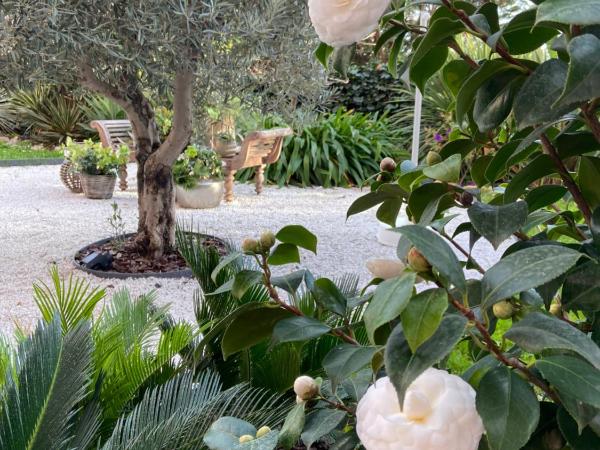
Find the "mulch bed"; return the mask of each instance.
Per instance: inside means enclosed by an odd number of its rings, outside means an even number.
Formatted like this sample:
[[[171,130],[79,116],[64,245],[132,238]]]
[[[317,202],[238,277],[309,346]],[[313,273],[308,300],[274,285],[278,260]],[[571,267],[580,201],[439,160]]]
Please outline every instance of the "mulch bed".
[[[84,258],[94,252],[105,253],[110,253],[113,258],[111,267],[105,270],[108,271],[128,274],[159,273],[172,272],[186,269],[188,267],[184,259],[179,252],[175,251],[164,255],[160,258],[153,258],[140,254],[134,242],[136,236],[132,236],[119,243],[112,241],[99,245],[94,244],[87,247],[81,252],[76,255],[75,259],[79,262]],[[221,255],[228,253],[224,242],[217,238],[207,236],[202,242],[203,247],[216,247]]]

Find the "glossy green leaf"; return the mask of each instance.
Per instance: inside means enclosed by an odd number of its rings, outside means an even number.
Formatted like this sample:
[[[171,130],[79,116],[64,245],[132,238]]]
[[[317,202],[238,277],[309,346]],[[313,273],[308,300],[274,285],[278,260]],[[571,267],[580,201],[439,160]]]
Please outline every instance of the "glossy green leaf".
[[[512,109],[514,97],[525,77],[514,72],[504,72],[486,81],[478,90],[476,94],[473,112],[473,118],[480,132],[484,133],[493,130],[503,123],[510,113]]]
[[[399,277],[387,280],[378,285],[372,298],[364,314],[363,318],[369,339],[373,343],[376,330],[383,325],[399,317],[407,305],[412,295],[414,286],[416,279],[416,273],[408,272]]]
[[[268,303],[255,303],[252,308],[246,308],[239,314],[234,317],[225,330],[221,343],[222,352],[225,359],[234,354],[242,350],[249,348],[270,337],[276,324],[281,320],[292,316],[292,313],[279,306]]]
[[[550,40],[560,32],[556,29],[542,26],[534,27],[536,18],[536,9],[531,9],[515,16],[504,28],[502,32],[502,37],[506,43],[511,54],[518,55],[534,51]]]
[[[242,270],[236,274],[233,283],[231,290],[232,295],[236,298],[241,299],[246,292],[252,287],[258,284],[262,281],[263,277],[262,272],[250,270]]]
[[[487,308],[500,301],[511,297],[516,294],[535,288],[556,278],[569,270],[583,256],[579,252],[565,247],[554,245],[546,245],[526,248],[515,252],[503,258],[486,272],[482,280],[483,296],[483,306]]]
[[[448,47],[445,45],[440,45],[432,48],[426,56],[421,59],[418,63],[411,63],[410,68],[410,78],[419,89],[423,90],[426,83],[429,79],[443,67],[448,57]]]
[[[442,76],[446,85],[455,96],[457,95],[461,86],[464,81],[471,73],[473,69],[467,62],[461,59],[449,61],[442,70]]]
[[[418,223],[422,222],[421,218],[426,212],[428,206],[435,203],[437,206],[437,210],[434,215],[435,217],[441,211],[445,203],[440,200],[441,198],[450,192],[448,185],[441,183],[426,183],[414,190],[411,194],[408,200],[408,209],[413,221]]]
[[[594,432],[591,428],[587,427],[580,431],[577,423],[564,408],[561,408],[558,413],[557,419],[560,430],[570,446],[571,450],[587,450],[600,448],[600,436]]]
[[[272,338],[273,343],[276,344],[287,342],[295,342],[304,341],[319,337],[329,332],[331,328],[322,322],[313,318],[304,316],[296,316],[281,320],[277,323],[273,329]]]
[[[329,59],[332,54],[334,50],[332,47],[324,43],[321,43],[315,51],[315,55],[317,59],[322,65],[327,70],[329,63]]]
[[[276,246],[269,256],[268,261],[270,265],[283,265],[300,262],[300,255],[298,247],[293,244],[283,243]]]
[[[217,281],[217,277],[220,272],[226,267],[231,264],[238,259],[243,257],[243,253],[239,252],[233,252],[228,255],[222,258],[219,263],[211,273],[211,279],[215,282]]]
[[[594,25],[600,23],[600,0],[546,0],[537,8],[537,23],[546,22],[555,22],[576,25]]]
[[[526,444],[536,428],[539,420],[540,410],[538,399],[531,386],[517,374],[503,366],[487,372],[481,380],[477,390],[476,405],[483,422],[487,435],[488,443],[490,450],[519,450]]]
[[[426,341],[413,353],[403,332],[402,326],[398,325],[393,331],[387,342],[385,352],[385,364],[387,373],[396,389],[400,405],[403,405],[406,391],[412,382],[423,372],[447,356],[462,337],[465,331],[467,321],[464,317],[457,315],[446,315],[440,325],[432,336]]]
[[[330,311],[341,316],[345,316],[347,307],[347,300],[335,284],[330,279],[324,278],[320,278],[314,282],[314,285],[311,291],[316,303],[322,308],[328,311]]]
[[[488,182],[495,183],[499,178],[505,174],[508,168],[507,163],[511,156],[517,151],[520,141],[516,140],[512,140],[504,145],[494,153],[493,158],[486,167],[485,177]]]
[[[369,364],[375,354],[380,349],[377,347],[369,347],[346,344],[342,344],[333,348],[323,359],[323,367],[331,380],[334,391],[336,386],[350,376]]]
[[[412,298],[404,310],[401,315],[401,321],[404,334],[410,348],[414,352],[428,339],[435,333],[441,322],[444,314],[448,307],[448,296],[446,291],[442,289],[431,289],[422,292]]]
[[[487,185],[488,181],[485,175],[487,168],[493,159],[493,155],[484,155],[480,156],[472,162],[470,170],[471,176],[476,185],[480,187]]]
[[[517,201],[531,183],[556,172],[556,167],[548,155],[543,154],[538,156],[531,162],[517,173],[511,180],[506,188],[504,195],[504,201],[507,203]]]
[[[585,34],[574,38],[569,42],[568,49],[570,57],[570,62],[567,77],[566,84],[560,98],[557,100],[557,104],[573,104],[577,102],[583,102],[596,97],[600,97],[600,39],[591,34]]]
[[[558,185],[542,185],[532,190],[526,195],[525,200],[528,206],[529,212],[532,212],[551,205],[562,199],[568,191],[564,186]]]
[[[517,202],[498,206],[477,202],[472,205],[468,210],[468,215],[476,231],[490,242],[495,249],[526,223],[528,215],[528,205],[524,202]]]
[[[358,198],[352,203],[347,212],[347,219],[351,216],[368,210],[379,204],[383,203],[387,199],[395,198],[396,197],[387,192],[381,191],[376,191],[374,192],[370,192]]]
[[[456,119],[458,123],[462,123],[466,118],[468,113],[473,105],[477,91],[487,80],[502,73],[510,70],[519,71],[517,67],[500,59],[487,60],[473,73],[465,80],[457,95],[456,102]]]
[[[576,311],[580,310],[593,312],[600,311],[600,264],[594,261],[589,261],[579,266],[568,275],[563,286],[561,302],[565,309]]]
[[[398,228],[399,230],[427,259],[433,267],[456,287],[462,293],[466,292],[466,283],[462,267],[458,259],[453,251],[442,237],[424,227],[417,225],[409,225]]]
[[[471,151],[477,148],[477,144],[473,140],[469,139],[456,139],[445,144],[442,148],[439,153],[442,159],[446,159],[453,155],[459,154],[463,158],[467,156]]]
[[[314,411],[308,415],[304,429],[300,437],[308,450],[318,440],[332,432],[342,421],[346,417],[346,413],[343,411],[326,408]]]
[[[536,368],[541,372],[543,376],[559,393],[563,393],[572,397],[579,401],[586,403],[600,409],[600,371],[588,363],[574,356],[562,355],[552,356],[546,357],[536,362]]]
[[[332,55],[332,59],[333,63],[332,65],[334,70],[344,77],[348,77],[347,76],[348,69],[351,63],[355,53],[356,48],[356,44],[347,46],[334,48]]]
[[[280,288],[293,295],[296,293],[300,286],[307,276],[307,270],[298,270],[287,274],[271,278],[271,284],[276,287]]]
[[[462,163],[462,156],[455,154],[435,165],[427,167],[423,169],[423,174],[435,180],[447,182],[458,182],[460,177],[460,171]]]
[[[567,350],[576,353],[592,364],[596,369],[600,369],[600,349],[588,336],[571,325],[555,317],[536,312],[526,315],[524,319],[514,324],[512,328],[505,333],[505,337],[514,342],[524,350],[536,354],[548,349]]]
[[[317,252],[317,237],[303,226],[299,225],[288,225],[281,229],[276,235],[276,237],[281,243],[292,244],[310,251],[316,254]]]
[[[514,100],[514,111],[515,119],[520,129],[553,121],[557,119],[568,112],[572,109],[572,105],[566,105],[562,104],[555,108],[554,106],[561,94],[567,77],[567,65],[563,60],[553,59],[545,62],[536,69],[533,74],[528,77]]]
[[[577,182],[585,199],[591,208],[594,209],[600,206],[600,184],[598,181],[600,178],[600,158],[588,156],[582,156],[580,160],[578,173],[577,176]]]
[[[305,422],[305,403],[301,403],[294,406],[291,411],[287,415],[278,437],[278,445],[284,449],[287,450],[291,449],[298,441],[302,432]]]

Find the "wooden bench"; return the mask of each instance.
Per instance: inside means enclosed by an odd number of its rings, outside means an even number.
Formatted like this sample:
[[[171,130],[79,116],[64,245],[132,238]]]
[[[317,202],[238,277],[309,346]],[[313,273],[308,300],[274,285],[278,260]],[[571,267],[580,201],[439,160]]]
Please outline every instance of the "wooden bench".
[[[133,146],[132,126],[130,120],[95,120],[90,123],[91,127],[97,130],[103,146],[111,148],[116,151],[121,145],[126,144],[131,150]],[[128,186],[127,179],[127,167],[123,166],[118,170],[119,182],[119,186],[122,191],[126,191]],[[129,161],[134,160],[134,153],[130,152],[132,157]]]
[[[269,130],[252,132],[246,136],[240,147],[240,152],[233,156],[229,157],[223,158],[225,173],[225,201],[230,202],[233,200],[233,186],[235,173],[239,170],[246,168],[256,167],[256,175],[255,179],[256,187],[256,193],[259,194],[263,191],[264,177],[264,169],[266,165],[276,162],[279,159],[285,137],[289,136],[293,134],[292,130],[288,128],[270,129]]]

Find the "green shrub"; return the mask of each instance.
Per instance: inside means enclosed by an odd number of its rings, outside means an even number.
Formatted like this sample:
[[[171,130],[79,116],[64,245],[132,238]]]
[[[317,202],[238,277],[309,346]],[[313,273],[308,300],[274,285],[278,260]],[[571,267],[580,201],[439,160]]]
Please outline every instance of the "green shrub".
[[[121,145],[117,151],[111,148],[105,147],[100,143],[95,143],[91,140],[87,140],[81,143],[72,141],[71,138],[67,138],[66,144],[60,148],[64,151],[66,158],[70,159],[77,171],[91,175],[115,175],[120,167],[127,163],[129,154],[129,148],[125,145]]]
[[[319,116],[314,123],[307,124],[293,136],[286,138],[281,156],[278,162],[267,167],[265,177],[267,181],[279,185],[295,184],[303,186],[321,186],[326,187],[359,185],[379,171],[379,160],[389,155],[397,159],[403,159],[407,157],[405,149],[399,146],[403,143],[402,134],[391,126],[387,117],[344,110],[340,108],[337,112]],[[263,128],[271,128],[282,125],[275,119],[269,117],[258,127]],[[253,170],[241,171],[237,178],[245,182],[253,176]]]
[[[173,167],[173,177],[176,184],[190,190],[195,187],[199,181],[211,179],[222,179],[222,166],[221,160],[216,153],[209,149],[193,146],[189,146],[178,158]]]

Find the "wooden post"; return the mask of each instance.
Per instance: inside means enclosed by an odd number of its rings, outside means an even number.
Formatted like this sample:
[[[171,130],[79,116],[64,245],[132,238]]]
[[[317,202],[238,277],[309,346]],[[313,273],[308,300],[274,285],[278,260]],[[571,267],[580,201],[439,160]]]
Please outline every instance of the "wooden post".
[[[236,172],[237,171],[226,167],[225,174],[225,201],[229,203],[233,201],[233,193],[234,177]]]
[[[256,168],[256,192],[258,196],[263,190],[264,178],[264,172],[265,166],[266,165],[262,164]]]
[[[119,186],[121,190],[122,191],[126,191],[128,187],[127,176],[128,176],[127,169],[126,165],[124,165],[119,168],[118,172],[119,182]]]

